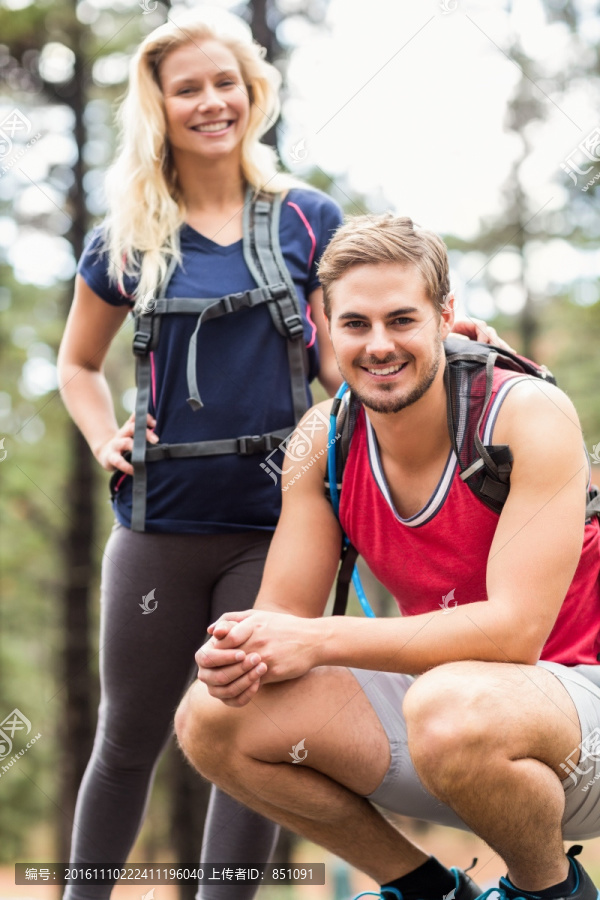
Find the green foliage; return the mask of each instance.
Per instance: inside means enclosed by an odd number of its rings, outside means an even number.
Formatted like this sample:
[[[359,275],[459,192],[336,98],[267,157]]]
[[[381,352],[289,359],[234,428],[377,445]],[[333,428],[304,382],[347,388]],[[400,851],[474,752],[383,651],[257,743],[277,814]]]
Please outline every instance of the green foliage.
[[[0,861],[12,861],[24,851],[31,823],[50,814],[49,798],[54,792],[52,766],[56,708],[53,698],[57,690],[54,673],[59,639],[57,616],[57,594],[61,576],[57,548],[62,526],[61,505],[67,465],[64,431],[66,416],[59,400],[32,396],[22,373],[35,352],[52,357],[62,325],[59,317],[53,318],[43,314],[56,305],[57,292],[32,289],[16,283],[4,269],[4,301],[11,301],[0,318],[2,409],[0,432],[5,438],[6,459],[0,465],[3,501],[0,507],[0,570],[2,574],[0,617],[0,721],[16,707],[32,722],[32,735],[42,732],[42,738],[0,776]],[[15,736],[15,753],[25,745],[27,738]]]

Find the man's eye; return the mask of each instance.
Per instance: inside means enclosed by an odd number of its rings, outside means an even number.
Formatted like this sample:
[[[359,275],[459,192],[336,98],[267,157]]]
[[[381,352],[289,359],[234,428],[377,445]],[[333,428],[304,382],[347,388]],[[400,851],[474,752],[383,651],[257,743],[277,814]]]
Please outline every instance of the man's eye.
[[[395,324],[400,324],[402,325],[411,324],[414,320],[408,317],[399,317],[393,320]]]
[[[363,322],[359,320],[353,320],[355,321],[350,321],[346,322],[346,327],[353,329],[357,329],[365,326],[366,323]]]

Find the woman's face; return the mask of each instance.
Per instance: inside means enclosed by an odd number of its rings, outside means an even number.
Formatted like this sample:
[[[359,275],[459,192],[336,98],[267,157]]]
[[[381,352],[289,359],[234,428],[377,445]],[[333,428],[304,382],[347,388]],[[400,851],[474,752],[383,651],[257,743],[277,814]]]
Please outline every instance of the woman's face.
[[[230,50],[218,41],[208,40],[198,44],[186,44],[170,52],[161,64],[159,73],[166,111],[168,138],[173,149],[211,159],[221,158],[239,150],[249,121],[250,107],[248,92],[236,58]]]

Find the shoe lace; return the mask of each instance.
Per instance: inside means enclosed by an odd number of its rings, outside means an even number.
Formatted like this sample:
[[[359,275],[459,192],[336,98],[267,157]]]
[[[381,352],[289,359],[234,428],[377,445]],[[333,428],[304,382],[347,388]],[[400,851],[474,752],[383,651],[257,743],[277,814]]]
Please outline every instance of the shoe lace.
[[[509,897],[505,890],[500,886],[496,887],[492,887],[481,894],[476,900],[486,900],[493,894],[498,894],[498,900],[531,900],[531,897],[527,898],[520,896],[516,897],[512,895]]]
[[[380,900],[386,900],[384,894],[391,894],[395,900],[403,900],[402,892],[396,888],[390,887],[386,887],[377,892],[372,892],[366,891],[358,894],[353,900],[359,900],[359,898],[366,896],[372,896],[380,898]],[[444,900],[454,900],[456,892],[460,884],[460,879],[459,870],[452,866],[450,870],[455,878],[455,886],[448,894],[444,895]],[[465,874],[475,867],[478,858],[474,858],[471,864],[467,869],[463,870]],[[506,898],[500,898],[500,900],[506,900]]]
[[[386,900],[385,894],[390,894],[396,900],[403,900],[403,895],[397,888],[382,888],[379,892],[374,892],[366,891],[358,894],[353,900],[359,900],[359,898],[366,896],[372,896],[380,898],[380,900]]]
[[[531,900],[531,895],[528,897],[524,897],[520,894],[516,897],[513,893],[507,894],[501,884],[496,888],[490,888],[489,890],[485,891],[477,897],[477,900],[486,900],[492,894],[498,894],[498,900]]]

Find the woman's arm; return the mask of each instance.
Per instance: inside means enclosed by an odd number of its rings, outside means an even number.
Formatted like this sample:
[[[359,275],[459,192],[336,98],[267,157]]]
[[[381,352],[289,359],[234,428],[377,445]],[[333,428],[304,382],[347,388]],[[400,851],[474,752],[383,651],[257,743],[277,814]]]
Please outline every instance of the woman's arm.
[[[117,469],[133,475],[133,468],[123,457],[122,453],[133,448],[134,415],[120,429],[115,416],[111,393],[103,371],[104,361],[112,341],[122,325],[129,311],[127,307],[114,307],[102,300],[78,274],[75,283],[74,300],[70,311],[58,355],[58,374],[60,391],[68,411],[87,441],[94,455],[103,467],[110,471]],[[148,429],[147,439],[155,444],[158,438]],[[156,422],[148,415],[148,423],[152,428]]]

